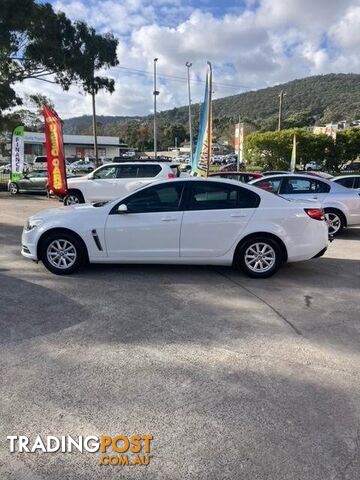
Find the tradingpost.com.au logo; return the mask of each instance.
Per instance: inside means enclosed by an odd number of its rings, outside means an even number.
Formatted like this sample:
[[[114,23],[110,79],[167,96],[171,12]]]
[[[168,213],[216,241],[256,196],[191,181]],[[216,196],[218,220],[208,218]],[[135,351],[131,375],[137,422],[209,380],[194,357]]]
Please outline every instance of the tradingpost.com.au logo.
[[[82,453],[87,452],[100,454],[99,465],[149,465],[150,461],[150,457],[151,443],[153,439],[153,435],[134,435],[130,436],[118,435],[112,437],[108,435],[94,436],[81,436],[73,437],[69,435],[59,436],[48,435],[44,436],[37,435],[33,440],[27,436],[9,435],[7,438],[10,453],[67,453],[78,452]]]

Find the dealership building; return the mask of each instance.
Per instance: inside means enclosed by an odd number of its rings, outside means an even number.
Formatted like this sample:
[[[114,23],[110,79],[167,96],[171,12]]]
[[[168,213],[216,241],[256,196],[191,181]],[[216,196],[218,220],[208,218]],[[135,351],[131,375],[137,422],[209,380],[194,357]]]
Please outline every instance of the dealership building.
[[[94,157],[94,137],[85,135],[63,135],[65,158],[77,158]],[[98,148],[98,155],[100,159],[117,157],[128,151],[128,146],[120,141],[119,137],[105,136],[97,136]],[[25,132],[24,137],[24,148],[25,160],[30,161],[36,156],[45,155],[45,133],[29,132]]]

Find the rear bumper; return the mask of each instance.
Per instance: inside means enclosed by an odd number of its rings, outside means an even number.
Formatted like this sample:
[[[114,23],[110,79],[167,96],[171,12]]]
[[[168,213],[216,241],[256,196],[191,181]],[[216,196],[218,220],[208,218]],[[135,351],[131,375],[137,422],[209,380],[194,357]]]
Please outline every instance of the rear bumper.
[[[327,250],[327,247],[323,248],[322,250],[312,257],[312,259],[318,258],[324,255]]]

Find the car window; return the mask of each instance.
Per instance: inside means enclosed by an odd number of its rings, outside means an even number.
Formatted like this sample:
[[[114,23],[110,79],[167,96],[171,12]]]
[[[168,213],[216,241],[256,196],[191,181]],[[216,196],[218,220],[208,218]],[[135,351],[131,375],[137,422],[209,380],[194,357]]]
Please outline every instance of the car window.
[[[135,178],[137,177],[138,165],[122,165],[117,167],[117,178]]]
[[[330,190],[330,186],[323,182],[314,179],[300,178],[290,177],[286,178],[281,189],[281,194],[307,194],[322,193],[326,193]]]
[[[45,163],[47,161],[47,157],[39,157],[35,159],[34,162],[35,163]]]
[[[260,201],[260,197],[255,193],[245,189],[230,185],[213,183],[199,183],[191,184],[188,210],[206,210],[223,209],[246,208],[252,208],[257,207]]]
[[[105,166],[94,173],[94,178],[99,179],[111,179],[116,178],[117,172],[117,168],[114,166]]]
[[[281,178],[276,178],[270,179],[272,178],[266,178],[256,183],[255,186],[269,192],[277,194],[279,191],[280,186],[281,182]]]
[[[129,198],[126,202],[129,213],[146,213],[155,212],[178,211],[183,189],[183,183],[177,182],[170,185],[167,184],[155,186],[141,190]]]
[[[354,182],[353,188],[360,188],[360,177],[355,177]]]
[[[337,183],[345,187],[349,188],[353,188],[354,179],[350,177],[348,178],[342,178],[334,181]]]
[[[159,174],[161,170],[161,166],[159,165],[145,164],[143,165],[138,165],[138,171],[137,176],[141,178],[155,177],[155,176]]]

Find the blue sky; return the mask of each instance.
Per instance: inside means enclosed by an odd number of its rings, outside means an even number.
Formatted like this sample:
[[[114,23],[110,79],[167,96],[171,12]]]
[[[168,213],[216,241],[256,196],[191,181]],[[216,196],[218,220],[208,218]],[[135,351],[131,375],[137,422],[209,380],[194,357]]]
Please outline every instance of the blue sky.
[[[116,90],[113,95],[100,94],[98,100],[98,114],[123,115],[138,115],[152,112],[152,76],[153,58],[158,57],[159,88],[160,92],[158,99],[159,109],[166,109],[185,104],[187,100],[186,73],[185,61],[192,61],[191,75],[192,97],[194,102],[199,102],[203,95],[206,60],[212,61],[214,72],[214,98],[260,88],[311,75],[333,72],[351,72],[360,73],[360,0],[134,0],[51,0],[55,9],[63,11],[74,20],[84,20],[100,32],[111,32],[119,38],[118,54],[120,66],[106,72],[116,80]],[[58,87],[29,81],[18,87],[21,92],[32,92],[41,90],[53,99],[60,113],[64,117],[89,113],[91,109],[90,98],[81,94],[75,89],[65,93]]]

